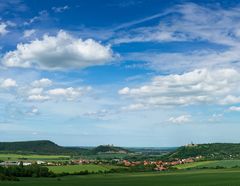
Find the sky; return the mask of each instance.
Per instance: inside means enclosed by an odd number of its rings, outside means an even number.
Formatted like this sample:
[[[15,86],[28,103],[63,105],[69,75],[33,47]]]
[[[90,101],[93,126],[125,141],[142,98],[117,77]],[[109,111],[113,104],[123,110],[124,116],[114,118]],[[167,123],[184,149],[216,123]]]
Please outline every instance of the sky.
[[[160,147],[179,146],[191,143],[240,142],[240,52],[240,0],[206,0],[199,1],[177,0],[168,1],[162,0],[91,0],[85,1],[77,0],[73,1],[65,0],[14,0],[8,1],[0,0],[0,141],[45,140],[51,140],[61,145],[68,146],[94,146],[102,144],[112,144],[120,146],[141,147]]]

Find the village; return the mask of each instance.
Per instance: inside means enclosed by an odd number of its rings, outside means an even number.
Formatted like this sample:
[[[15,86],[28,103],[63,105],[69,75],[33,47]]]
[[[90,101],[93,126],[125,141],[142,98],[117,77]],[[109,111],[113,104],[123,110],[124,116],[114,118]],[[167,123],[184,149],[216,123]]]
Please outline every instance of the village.
[[[29,166],[35,164],[43,166],[56,166],[77,165],[85,165],[89,164],[102,165],[115,165],[124,167],[128,168],[135,167],[142,165],[145,167],[150,166],[154,167],[153,170],[158,171],[164,171],[169,169],[170,167],[182,164],[191,163],[201,160],[204,157],[200,156],[196,156],[198,157],[182,159],[177,159],[173,161],[160,161],[162,160],[154,161],[145,160],[143,161],[133,161],[122,159],[124,160],[118,159],[114,159],[110,161],[108,160],[102,160],[76,159],[68,161],[44,161],[40,160],[34,161],[26,161],[28,160],[20,161],[6,161],[0,162],[0,166],[6,167],[15,166]]]

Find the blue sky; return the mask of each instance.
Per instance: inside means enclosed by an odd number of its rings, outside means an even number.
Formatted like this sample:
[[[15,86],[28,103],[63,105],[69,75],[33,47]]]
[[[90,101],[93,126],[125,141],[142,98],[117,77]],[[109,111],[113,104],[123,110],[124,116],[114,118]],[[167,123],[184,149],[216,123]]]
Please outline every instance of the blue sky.
[[[46,1],[14,0],[10,2],[0,0],[0,141],[10,141],[48,139],[62,145],[86,145],[113,144],[123,146],[180,146],[191,142],[198,143],[223,142],[239,142],[240,87],[240,53],[240,1],[195,1],[131,0],[125,1],[109,0],[99,1],[95,0],[81,1],[50,0]]]

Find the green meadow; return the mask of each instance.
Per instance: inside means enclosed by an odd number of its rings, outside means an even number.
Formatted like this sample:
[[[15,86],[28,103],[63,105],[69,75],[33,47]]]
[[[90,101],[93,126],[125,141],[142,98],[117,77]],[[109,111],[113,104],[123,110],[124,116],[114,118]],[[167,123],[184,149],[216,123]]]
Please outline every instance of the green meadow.
[[[85,186],[240,186],[240,169],[219,169],[217,170],[202,170],[180,171],[165,173],[166,172],[156,173],[134,173],[116,174],[98,175],[76,176],[69,176],[57,178],[23,178],[18,182],[1,182],[0,185],[3,186],[80,186],[78,185]]]
[[[58,166],[49,166],[48,168],[55,173],[64,173],[62,172],[68,173],[72,173],[84,171],[93,172],[103,171],[107,171],[114,168],[119,168],[119,166],[105,165],[97,165],[91,164],[88,164],[84,165],[74,165]]]
[[[240,167],[240,160],[217,160],[213,161],[206,161],[190,163],[173,166],[176,168],[180,169],[197,168],[214,168],[218,167],[231,168],[236,166]]]
[[[20,154],[0,154],[0,160],[6,161],[8,160],[12,161],[25,159],[28,160],[56,160],[69,159],[70,157],[71,156],[55,155],[34,155],[28,154],[24,155]]]

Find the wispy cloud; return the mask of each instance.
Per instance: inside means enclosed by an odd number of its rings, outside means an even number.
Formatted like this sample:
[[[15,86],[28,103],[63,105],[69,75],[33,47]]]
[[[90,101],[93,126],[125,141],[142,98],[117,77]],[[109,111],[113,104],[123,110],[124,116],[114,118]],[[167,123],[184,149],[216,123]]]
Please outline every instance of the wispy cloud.
[[[52,10],[57,13],[61,13],[71,8],[67,5],[59,7],[52,7]]]
[[[234,106],[233,106],[228,109],[231,111],[235,111],[240,112],[240,107]]]
[[[233,9],[228,9],[228,10],[217,7],[214,9],[204,7],[191,3],[186,4],[178,5],[163,12],[143,19],[127,23],[120,25],[117,29],[125,28],[130,27],[139,23],[145,22],[157,18],[161,18],[158,25],[153,26],[135,27],[125,32],[120,33],[120,37],[115,39],[115,43],[141,42],[147,42],[151,41],[160,42],[183,41],[189,41],[204,40],[210,42],[232,46],[239,46],[239,26],[238,21],[240,17],[239,14],[240,8],[236,7]]]
[[[191,115],[182,115],[180,116],[174,117],[170,117],[168,120],[168,122],[175,123],[176,124],[180,124],[190,122],[191,118]]]
[[[48,11],[44,10],[43,10],[39,12],[38,15],[33,17],[28,20],[27,19],[24,23],[25,26],[28,26],[34,23],[48,20],[50,19],[49,16],[49,15]]]
[[[25,30],[23,34],[23,37],[26,38],[30,37],[37,31],[35,29],[31,29],[29,30]]]
[[[22,0],[12,0],[10,1],[0,1],[0,11],[2,12],[6,11],[15,12],[23,12],[27,10],[28,8],[24,3]]]
[[[4,35],[8,32],[7,28],[7,24],[5,23],[0,23],[0,36],[3,35]]]

